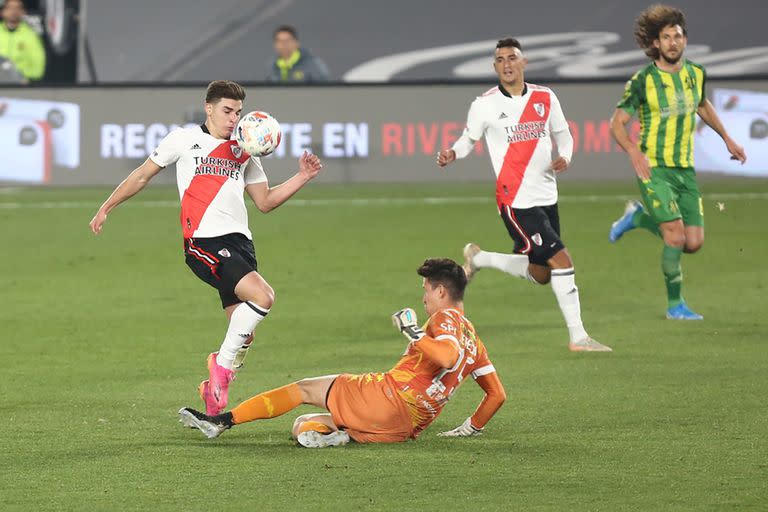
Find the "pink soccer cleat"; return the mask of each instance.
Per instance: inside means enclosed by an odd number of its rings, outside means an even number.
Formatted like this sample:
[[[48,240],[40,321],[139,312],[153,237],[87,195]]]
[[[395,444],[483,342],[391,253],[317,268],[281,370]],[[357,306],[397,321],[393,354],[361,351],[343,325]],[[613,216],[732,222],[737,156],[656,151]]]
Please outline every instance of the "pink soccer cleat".
[[[199,387],[199,393],[206,406],[206,414],[213,416],[220,414],[226,407],[228,400],[228,388],[230,383],[234,378],[234,372],[218,365],[216,361],[217,352],[209,354],[207,361],[209,373],[209,379],[201,383]]]
[[[200,397],[207,406],[208,399],[207,397],[209,393],[209,381],[210,380],[206,379],[199,384],[198,388],[198,392]]]

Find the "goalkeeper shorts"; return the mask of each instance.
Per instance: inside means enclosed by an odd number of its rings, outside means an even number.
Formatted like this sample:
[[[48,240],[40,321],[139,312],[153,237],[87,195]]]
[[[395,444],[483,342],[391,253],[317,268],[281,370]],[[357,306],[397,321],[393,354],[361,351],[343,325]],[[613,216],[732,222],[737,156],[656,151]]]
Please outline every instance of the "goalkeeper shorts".
[[[355,441],[361,443],[388,443],[405,441],[413,437],[411,420],[405,403],[383,373],[342,374],[337,377],[329,390],[326,404],[335,425],[346,432]]]

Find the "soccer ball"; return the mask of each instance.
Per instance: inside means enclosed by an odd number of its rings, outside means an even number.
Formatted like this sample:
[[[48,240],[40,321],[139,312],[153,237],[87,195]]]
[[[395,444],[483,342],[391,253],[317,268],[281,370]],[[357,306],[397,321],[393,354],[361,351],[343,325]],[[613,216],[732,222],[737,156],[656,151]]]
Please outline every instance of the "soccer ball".
[[[279,122],[272,116],[265,112],[257,111],[253,111],[242,117],[235,130],[235,139],[238,145],[250,155],[260,157],[269,155],[277,148],[281,140],[281,130]]]

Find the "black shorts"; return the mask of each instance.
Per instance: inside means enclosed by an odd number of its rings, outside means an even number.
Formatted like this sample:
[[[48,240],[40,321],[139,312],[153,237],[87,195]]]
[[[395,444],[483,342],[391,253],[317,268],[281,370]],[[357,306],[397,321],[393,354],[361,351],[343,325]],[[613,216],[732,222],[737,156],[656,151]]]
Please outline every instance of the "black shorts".
[[[549,259],[565,247],[560,238],[560,228],[558,206],[554,205],[535,207],[523,209],[502,205],[500,211],[501,217],[511,237],[514,241],[514,253],[528,255],[530,263],[546,266]]]
[[[244,276],[257,269],[257,262],[252,241],[240,233],[233,233],[217,237],[186,239],[184,243],[186,262],[196,276],[218,290],[223,308],[242,302],[235,294],[235,286]]]

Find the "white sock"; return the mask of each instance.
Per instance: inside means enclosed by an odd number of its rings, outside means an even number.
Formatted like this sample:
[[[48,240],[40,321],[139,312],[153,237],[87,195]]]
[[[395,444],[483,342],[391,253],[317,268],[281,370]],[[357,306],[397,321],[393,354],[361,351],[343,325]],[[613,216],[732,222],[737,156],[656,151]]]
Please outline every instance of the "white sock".
[[[235,308],[231,316],[229,326],[223,342],[218,352],[217,360],[217,364],[232,371],[237,352],[245,346],[244,345],[253,332],[255,328],[269,313],[269,309],[260,307],[253,303],[246,301]]]
[[[529,261],[527,255],[515,254],[507,254],[484,251],[480,251],[473,257],[472,262],[477,268],[493,268],[517,277],[528,279],[528,269]]]
[[[253,337],[252,335],[249,340],[244,342],[238,350],[233,363],[233,369],[238,370],[244,365],[244,361],[248,351],[251,345],[252,345]]]
[[[551,285],[558,302],[568,328],[571,343],[580,341],[589,336],[583,326],[581,318],[580,303],[578,289],[575,283],[575,272],[573,267],[565,269],[552,269],[551,274]]]

